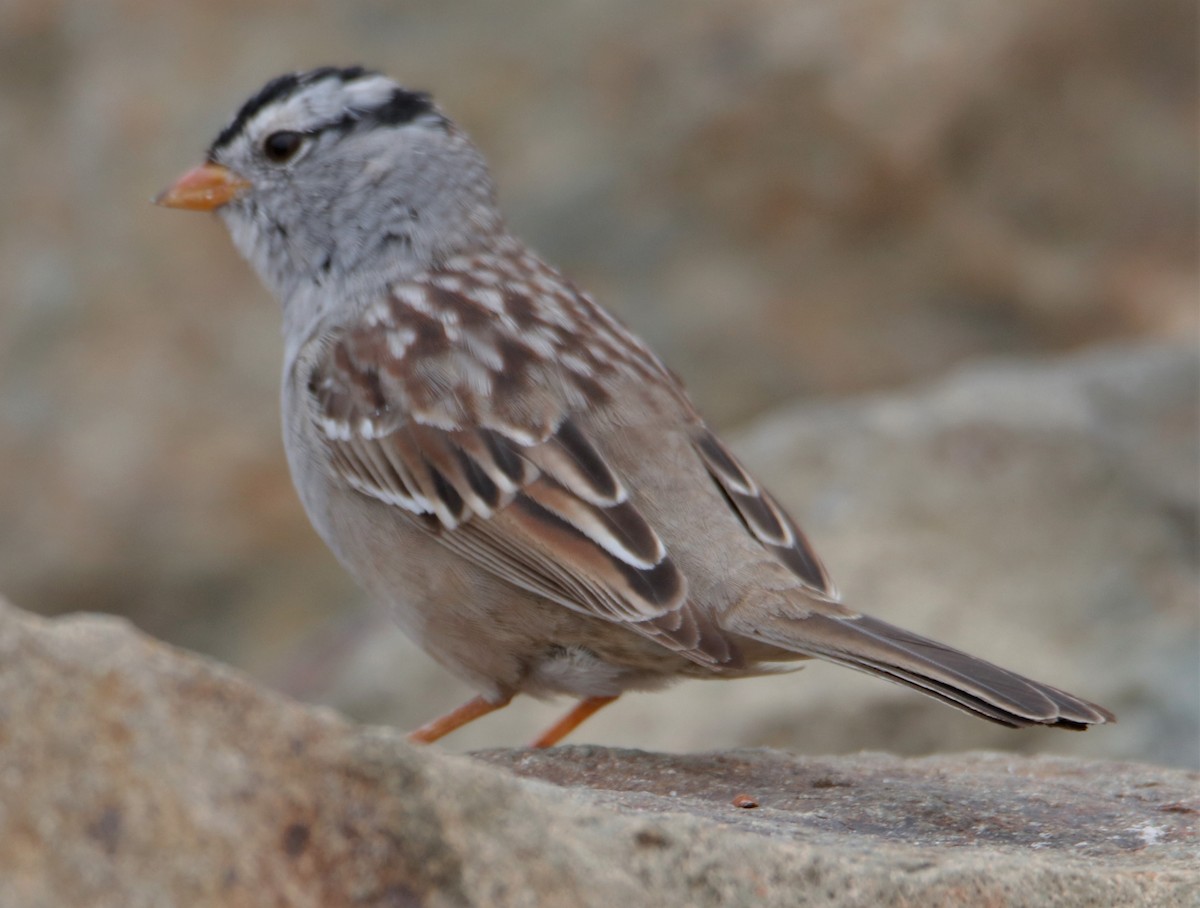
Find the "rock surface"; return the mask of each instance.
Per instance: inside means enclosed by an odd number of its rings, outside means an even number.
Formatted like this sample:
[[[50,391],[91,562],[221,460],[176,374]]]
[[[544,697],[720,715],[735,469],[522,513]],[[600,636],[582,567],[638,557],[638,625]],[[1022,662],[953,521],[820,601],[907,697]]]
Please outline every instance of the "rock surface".
[[[410,747],[393,731],[355,727],[325,710],[302,707],[256,688],[229,670],[147,639],[117,619],[85,615],[46,621],[0,605],[0,904],[14,908],[196,906],[642,906],[961,906],[1194,905],[1200,889],[1195,857],[1200,809],[1200,776],[1143,765],[979,755],[910,761],[876,755],[812,760],[763,751],[676,757],[590,747],[539,753],[502,751],[481,755],[483,762]],[[757,809],[732,806],[738,795],[756,800]]]

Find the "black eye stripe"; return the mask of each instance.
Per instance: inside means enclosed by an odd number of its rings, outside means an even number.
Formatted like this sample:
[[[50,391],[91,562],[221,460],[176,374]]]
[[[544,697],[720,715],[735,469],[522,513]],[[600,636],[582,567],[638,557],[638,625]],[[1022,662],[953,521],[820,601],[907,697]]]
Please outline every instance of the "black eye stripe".
[[[230,144],[244,129],[249,120],[270,104],[281,101],[291,96],[302,87],[332,79],[345,83],[367,76],[374,76],[378,73],[356,66],[347,68],[323,67],[303,72],[289,73],[271,80],[242,105],[232,121],[224,128],[210,148],[210,157],[221,148]]]
[[[354,108],[330,123],[309,130],[308,134],[313,135],[326,132],[348,133],[358,128],[375,125],[396,126],[410,122],[424,115],[434,115],[441,119],[430,95],[423,92],[413,92],[397,87],[388,100],[374,107],[368,108]]]
[[[397,87],[388,100],[374,108],[362,112],[364,118],[386,125],[399,125],[410,122],[420,116],[436,112],[431,96],[427,93],[409,91]]]
[[[345,84],[362,78],[379,76],[376,72],[357,67],[343,68],[324,67],[306,72],[287,74],[270,81],[243,105],[234,118],[221,132],[209,148],[208,157],[214,161],[220,150],[233,143],[245,130],[248,123],[267,106],[280,103],[315,84],[328,81],[336,81]],[[433,101],[427,93],[407,90],[397,85],[386,100],[370,108],[352,108],[332,122],[311,126],[301,132],[310,135],[327,131],[348,132],[364,124],[401,125],[425,115],[439,116]]]

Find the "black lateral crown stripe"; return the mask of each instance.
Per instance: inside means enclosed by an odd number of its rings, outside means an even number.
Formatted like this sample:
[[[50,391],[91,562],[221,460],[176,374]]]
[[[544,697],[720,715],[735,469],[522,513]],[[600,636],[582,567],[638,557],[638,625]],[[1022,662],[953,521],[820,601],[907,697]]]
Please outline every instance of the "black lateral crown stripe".
[[[289,96],[300,87],[329,79],[336,79],[344,83],[375,73],[360,66],[342,68],[327,66],[301,72],[290,73],[274,78],[242,105],[233,119],[220,133],[209,148],[210,161],[216,152],[231,143],[243,129],[248,121],[266,106]]]

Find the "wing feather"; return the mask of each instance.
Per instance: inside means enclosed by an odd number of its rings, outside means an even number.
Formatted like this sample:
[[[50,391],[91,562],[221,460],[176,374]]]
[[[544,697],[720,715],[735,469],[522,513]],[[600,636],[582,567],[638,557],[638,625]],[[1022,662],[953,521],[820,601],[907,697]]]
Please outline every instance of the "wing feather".
[[[692,441],[710,475],[750,534],[769,550],[801,580],[808,591],[826,599],[837,599],[838,595],[832,580],[808,539],[771,495],[759,486],[733,455],[707,428],[701,427]]]
[[[372,343],[352,331],[331,341],[317,361],[308,384],[314,402],[314,424],[329,453],[330,469],[355,491],[397,508],[456,553],[517,585],[583,613],[622,624],[702,664],[730,666],[740,657],[715,622],[689,603],[687,582],[658,534],[634,505],[620,477],[594,443],[564,409],[549,428],[535,424],[513,425],[511,414],[504,420],[489,420],[487,414],[453,427],[445,425],[445,407],[433,425],[413,407],[406,413],[397,404],[411,398],[384,343]]]

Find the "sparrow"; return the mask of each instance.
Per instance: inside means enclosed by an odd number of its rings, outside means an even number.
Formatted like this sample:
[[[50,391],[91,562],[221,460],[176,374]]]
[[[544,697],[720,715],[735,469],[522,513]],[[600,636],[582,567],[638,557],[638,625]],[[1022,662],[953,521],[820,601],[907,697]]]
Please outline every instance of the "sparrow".
[[[499,211],[486,162],[464,132],[429,96],[356,65],[319,68],[276,77],[245,102],[208,148],[205,163],[187,172],[154,200],[165,207],[217,212],[238,248],[282,306],[284,344],[282,419],[287,460],[298,494],[315,529],[370,596],[388,607],[405,631],[433,658],[480,692],[464,705],[410,733],[413,741],[430,743],[520,695],[575,697],[578,703],[533,745],[549,747],[625,691],[660,688],[681,678],[732,679],[793,670],[814,657],[879,676],[1001,725],[1081,729],[1115,720],[1100,706],[852,609],[842,601],[806,535],[702,419],[678,378],[622,323],[509,231]]]

